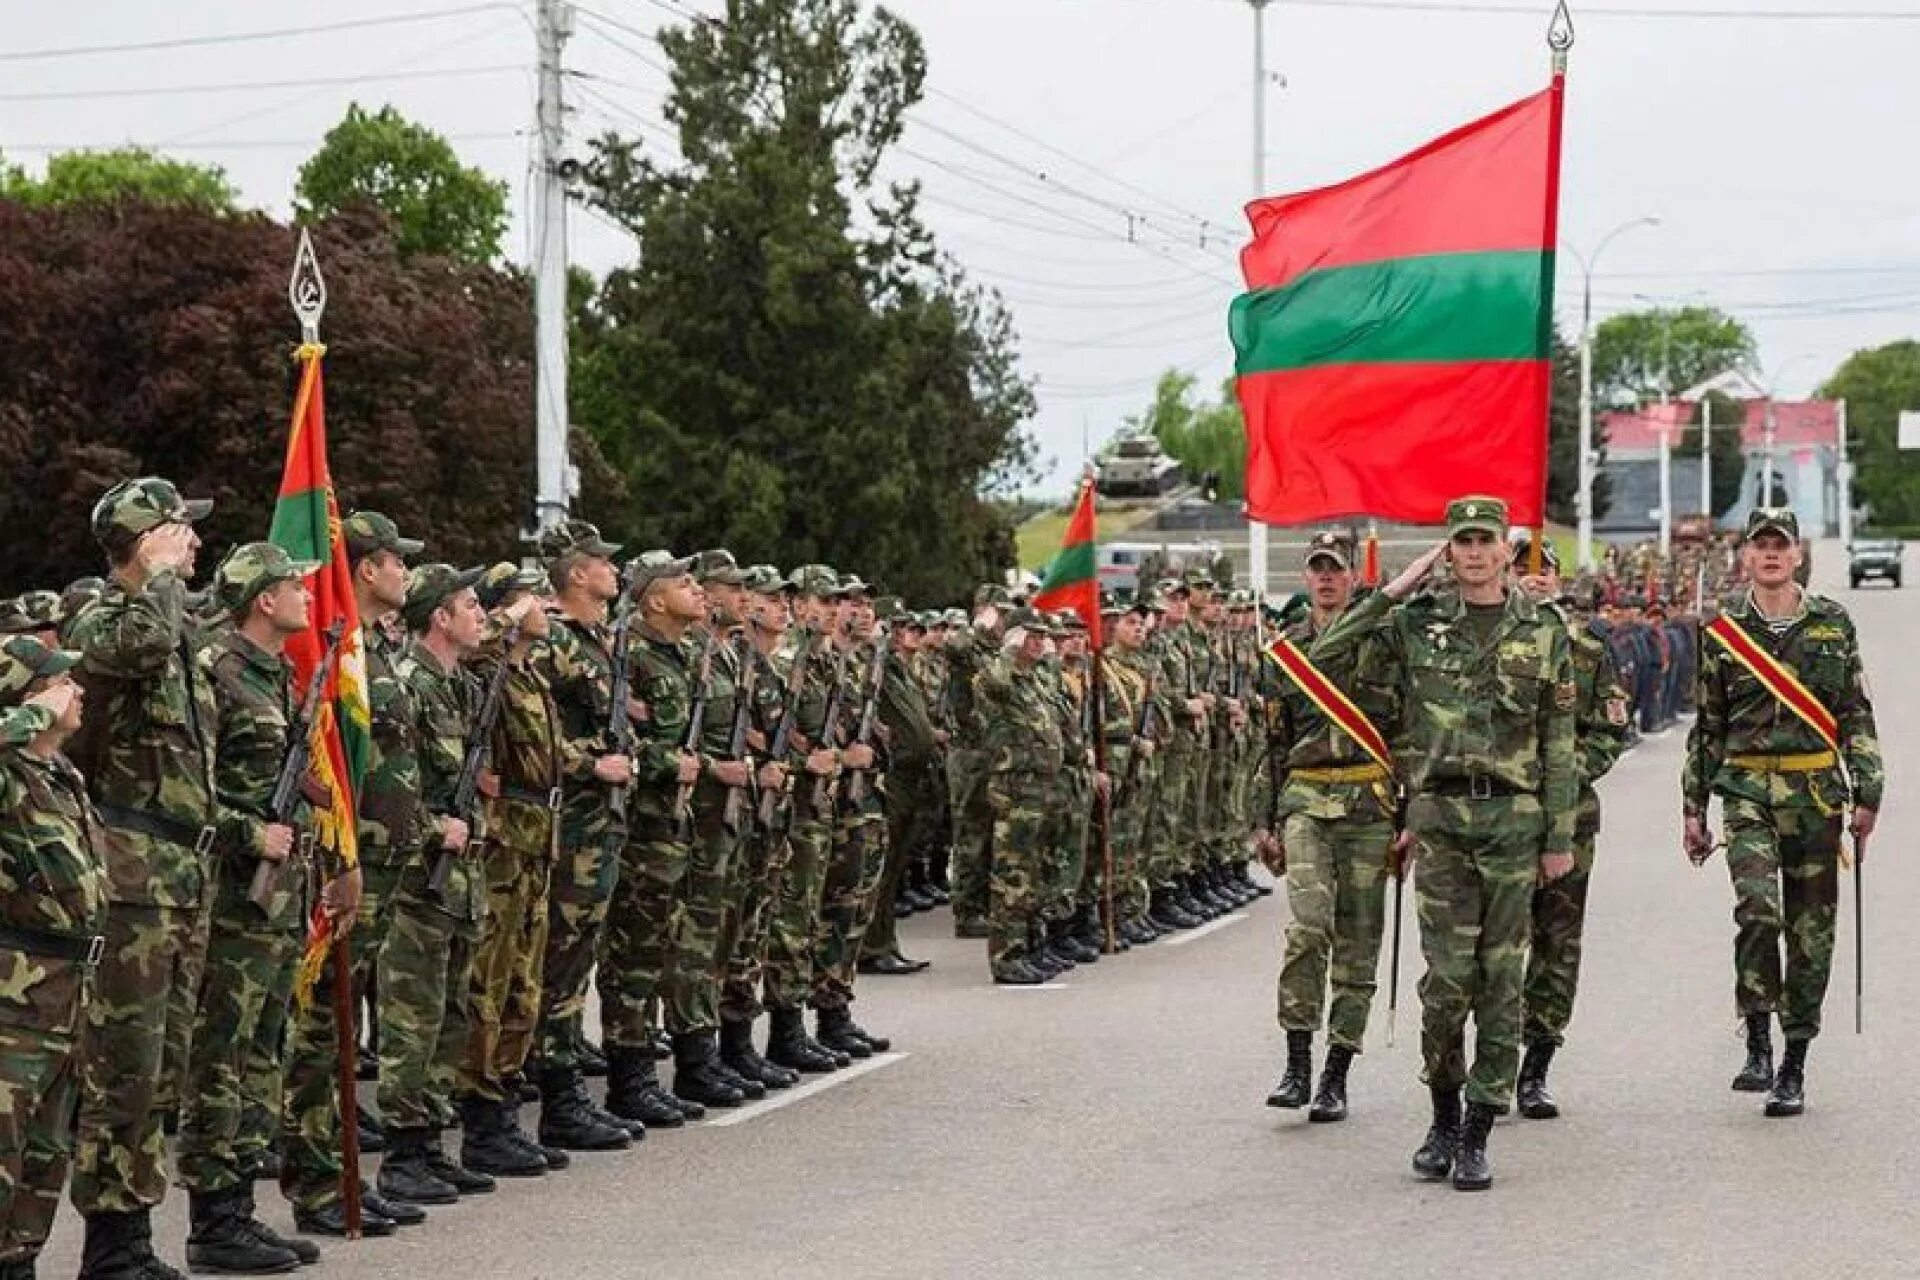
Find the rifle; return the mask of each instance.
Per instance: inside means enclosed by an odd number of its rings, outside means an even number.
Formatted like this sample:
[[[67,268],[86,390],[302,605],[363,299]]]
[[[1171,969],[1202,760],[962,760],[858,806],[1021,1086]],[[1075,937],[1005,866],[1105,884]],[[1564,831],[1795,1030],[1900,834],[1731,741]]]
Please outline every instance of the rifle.
[[[750,775],[747,786],[730,788],[723,814],[723,821],[729,831],[739,836],[750,829],[753,809],[748,803],[750,790],[754,785],[751,773],[753,762],[747,754],[747,734],[750,727],[754,691],[757,680],[757,667],[751,643],[743,630],[739,635],[735,646],[738,654],[740,677],[736,686],[736,705],[729,737],[728,755],[730,760],[748,764]]]
[[[884,675],[884,665],[887,654],[887,637],[883,631],[874,636],[874,654],[867,677],[857,731],[852,745],[865,746],[870,744]],[[847,785],[846,797],[850,804],[858,805],[868,794],[870,769],[854,769]]]
[[[612,667],[608,744],[613,754],[631,757],[634,737],[632,719],[629,708],[631,684],[629,664],[634,604],[626,573],[622,571],[620,602],[616,610],[610,643],[610,659]],[[629,808],[630,787],[629,783],[612,786],[609,798],[609,809],[615,820],[624,828]]]
[[[345,619],[336,619],[324,634],[324,647],[293,721],[289,726],[286,752],[268,804],[269,819],[272,824],[291,826],[311,768],[312,754],[311,729],[329,672],[342,641]],[[284,864],[262,859],[257,864],[249,889],[248,897],[264,911],[269,908]]]
[[[790,747],[801,693],[804,687],[807,666],[812,656],[813,634],[804,630],[786,680],[782,714],[769,745],[768,759],[777,762],[784,761]],[[772,826],[781,794],[769,791],[762,793],[758,819],[762,828]]]
[[[710,628],[705,636],[696,666],[694,695],[686,733],[682,746],[682,752],[696,752],[702,736],[711,690],[712,664],[716,641],[716,634]],[[678,788],[675,802],[676,838],[682,841],[690,840],[692,832],[691,799],[696,783],[683,781]]]
[[[846,676],[846,654],[836,648],[833,657],[834,666],[831,689],[823,721],[821,746],[832,747],[839,735],[839,726],[844,708]]]
[[[504,634],[501,656],[489,680],[484,697],[470,727],[462,769],[456,784],[450,809],[452,814],[472,830],[479,805],[479,777],[490,755],[492,733],[499,717],[512,652],[522,632],[523,623],[514,621]],[[427,883],[428,894],[444,906],[453,862],[460,852],[443,847],[438,852]]]
[[[1152,740],[1155,714],[1154,699],[1156,689],[1157,671],[1147,674],[1145,687],[1132,736],[1126,769],[1116,796],[1116,803],[1123,804],[1130,802],[1138,782],[1142,754],[1139,748],[1142,742]]]

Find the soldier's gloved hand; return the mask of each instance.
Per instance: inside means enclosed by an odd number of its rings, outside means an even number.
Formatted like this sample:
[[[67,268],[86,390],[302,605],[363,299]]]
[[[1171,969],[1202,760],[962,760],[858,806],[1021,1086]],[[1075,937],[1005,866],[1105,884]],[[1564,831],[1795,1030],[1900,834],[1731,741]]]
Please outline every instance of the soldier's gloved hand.
[[[1683,839],[1683,846],[1687,857],[1695,867],[1702,866],[1713,853],[1713,842],[1703,815],[1686,815]]]
[[[442,845],[445,849],[456,852],[462,850],[468,844],[471,833],[467,823],[459,818],[447,817],[442,820]]]
[[[875,760],[871,746],[857,743],[847,748],[843,755],[843,762],[848,768],[857,770],[870,768]]]
[[[1539,873],[1542,883],[1551,883],[1571,874],[1575,866],[1573,854],[1565,852],[1549,852],[1542,854],[1539,865]]]
[[[741,788],[748,786],[752,779],[753,772],[751,763],[743,760],[735,761],[720,761],[716,760],[709,765],[708,772],[716,780],[728,787]]]
[[[806,758],[805,767],[809,773],[819,777],[831,777],[837,771],[839,760],[838,754],[833,750],[825,748],[811,752]]]
[[[263,828],[262,839],[262,859],[278,864],[285,861],[290,854],[296,838],[296,834],[293,828],[284,824],[270,824]]]
[[[617,754],[600,756],[594,763],[593,774],[600,781],[616,785],[624,785],[632,781],[632,763],[629,756]]]

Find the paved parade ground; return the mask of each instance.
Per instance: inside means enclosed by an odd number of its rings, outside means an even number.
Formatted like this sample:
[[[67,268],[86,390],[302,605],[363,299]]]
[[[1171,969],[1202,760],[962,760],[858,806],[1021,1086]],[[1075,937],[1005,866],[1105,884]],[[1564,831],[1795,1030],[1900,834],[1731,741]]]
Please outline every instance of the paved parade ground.
[[[945,912],[907,923],[907,950],[935,965],[917,978],[863,978],[858,1013],[869,1029],[895,1037],[897,1053],[713,1122],[651,1136],[631,1153],[576,1156],[574,1170],[434,1211],[428,1224],[383,1241],[331,1242],[315,1275],[449,1277],[1035,1277],[1088,1276],[1887,1277],[1920,1275],[1920,1227],[1913,1222],[1920,1115],[1909,1069],[1920,1046],[1920,1017],[1909,994],[1920,951],[1908,908],[1920,885],[1909,846],[1919,830],[1903,784],[1920,764],[1919,591],[1837,592],[1858,619],[1893,786],[1870,865],[1867,1035],[1853,1035],[1853,912],[1847,883],[1826,1034],[1813,1045],[1805,1116],[1764,1120],[1759,1096],[1728,1091],[1742,1051],[1731,999],[1731,897],[1722,860],[1695,872],[1680,853],[1677,781],[1686,725],[1643,743],[1608,778],[1580,1005],[1553,1078],[1565,1117],[1551,1122],[1501,1121],[1491,1143],[1497,1187],[1477,1197],[1414,1181],[1406,1164],[1427,1123],[1427,1096],[1418,1081],[1417,945],[1409,906],[1397,1046],[1387,1048],[1384,981],[1367,1053],[1354,1067],[1351,1120],[1323,1127],[1261,1105],[1282,1057],[1271,1004],[1285,909],[1278,894],[1214,925],[1031,989],[990,987],[981,944],[955,942]],[[73,1274],[80,1223],[65,1207],[41,1274]],[[176,1189],[155,1224],[164,1257],[180,1258],[186,1205]],[[262,1217],[285,1231],[291,1218],[270,1185],[260,1185]],[[1815,557],[1830,592],[1845,555],[1828,545]]]

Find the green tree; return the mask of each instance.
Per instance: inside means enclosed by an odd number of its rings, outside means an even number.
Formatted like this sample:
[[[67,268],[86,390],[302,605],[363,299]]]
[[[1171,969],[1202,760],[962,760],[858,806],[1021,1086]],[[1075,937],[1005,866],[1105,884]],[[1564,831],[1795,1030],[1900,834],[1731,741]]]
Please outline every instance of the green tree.
[[[163,157],[139,146],[107,150],[59,153],[49,158],[45,175],[36,179],[20,168],[0,162],[0,198],[43,207],[106,204],[128,200],[160,205],[189,207],[231,213],[239,196],[221,168]]]
[[[1223,383],[1217,400],[1204,402],[1196,398],[1198,379],[1182,370],[1168,370],[1160,376],[1151,406],[1126,420],[1129,430],[1151,434],[1169,456],[1180,462],[1188,477],[1196,481],[1210,474],[1219,475],[1219,501],[1238,504],[1245,492],[1246,443],[1245,428],[1231,378]]]
[[[1758,347],[1746,324],[1709,305],[1678,308],[1659,308],[1621,313],[1602,322],[1594,332],[1593,381],[1596,404],[1624,408],[1657,400],[1665,393],[1672,397],[1723,372],[1754,360]]]
[[[1741,436],[1746,413],[1742,404],[1721,392],[1713,391],[1693,408],[1690,424],[1683,431],[1676,447],[1676,457],[1697,457],[1700,451],[1700,440],[1706,402],[1712,403],[1712,424],[1709,448],[1712,471],[1711,514],[1717,518],[1727,512],[1739,497],[1745,462]],[[1682,501],[1682,509],[1691,509]]]
[[[351,103],[343,120],[328,132],[319,150],[302,166],[297,179],[295,209],[301,221],[327,216],[361,200],[383,209],[397,229],[399,249],[403,255],[435,254],[482,266],[498,261],[507,224],[508,185],[464,164],[443,136],[407,119],[388,105],[371,114]]]
[[[954,600],[1013,562],[1013,537],[995,497],[1011,492],[1030,470],[1031,446],[1020,427],[1034,410],[1030,384],[1019,374],[1010,319],[994,294],[970,286],[919,221],[914,185],[878,186],[874,175],[922,91],[926,60],[918,33],[885,10],[866,11],[854,0],[734,0],[725,19],[663,30],[660,41],[675,66],[667,109],[684,163],[657,163],[629,138],[599,138],[587,169],[591,200],[642,242],[637,263],[612,273],[575,311],[572,416],[624,481],[624,496],[583,485],[587,512],[635,546],[728,546],[745,559],[835,562],[915,600]]]
[[[1549,519],[1564,524],[1576,524],[1578,516],[1579,456],[1579,381],[1578,352],[1555,328],[1552,351],[1552,393],[1548,438],[1547,510]],[[1593,513],[1596,519],[1608,514],[1611,499],[1609,479],[1602,469],[1606,454],[1604,434],[1596,421],[1594,442]]]
[[[1898,447],[1898,414],[1920,409],[1920,341],[1907,339],[1853,353],[1819,390],[1820,397],[1847,400],[1851,457],[1856,466],[1855,499],[1869,509],[1874,523],[1894,526],[1920,525],[1920,469]]]

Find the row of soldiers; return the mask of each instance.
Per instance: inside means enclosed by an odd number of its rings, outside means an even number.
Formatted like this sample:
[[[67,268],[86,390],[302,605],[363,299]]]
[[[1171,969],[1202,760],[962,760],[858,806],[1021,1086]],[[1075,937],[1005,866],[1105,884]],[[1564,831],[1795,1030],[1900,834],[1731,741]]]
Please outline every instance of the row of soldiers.
[[[684,558],[653,550],[620,565],[622,549],[579,520],[544,534],[537,568],[417,563],[426,549],[379,512],[354,512],[341,523],[360,631],[335,637],[346,684],[362,680],[370,713],[355,822],[332,813],[342,761],[303,753],[320,688],[294,689],[288,643],[312,630],[311,564],[265,541],[236,547],[217,568],[202,613],[190,594],[207,504],[149,477],[109,490],[91,516],[109,573],[69,617],[49,592],[18,600],[0,656],[0,794],[13,821],[1,828],[0,1053],[9,1070],[0,1149],[7,1192],[0,1277],[30,1276],[71,1165],[71,1198],[85,1220],[85,1277],[177,1277],[152,1248],[151,1213],[167,1191],[165,1121],[179,1114],[178,1178],[190,1195],[189,1266],[232,1273],[275,1274],[318,1258],[306,1235],[345,1235],[356,1189],[364,1235],[387,1235],[464,1196],[568,1166],[568,1151],[609,1151],[891,1048],[852,1015],[856,974],[917,968],[898,953],[890,908],[912,862],[938,844],[947,732],[935,725],[919,651],[931,626],[824,565],[742,567],[724,550]],[[347,1182],[334,984],[370,982],[378,1012],[378,1102],[386,1146],[376,1185]],[[253,1181],[273,1151],[300,1236],[281,1236],[256,1216]],[[583,1010],[597,986],[608,1078],[604,1106],[584,1088]],[[297,974],[316,917],[342,938],[351,961]],[[542,1102],[537,1133],[522,1130],[518,1106],[529,1083]],[[357,861],[330,856],[346,829],[357,832]],[[656,1071],[662,1031],[675,1067],[669,1088]]]

